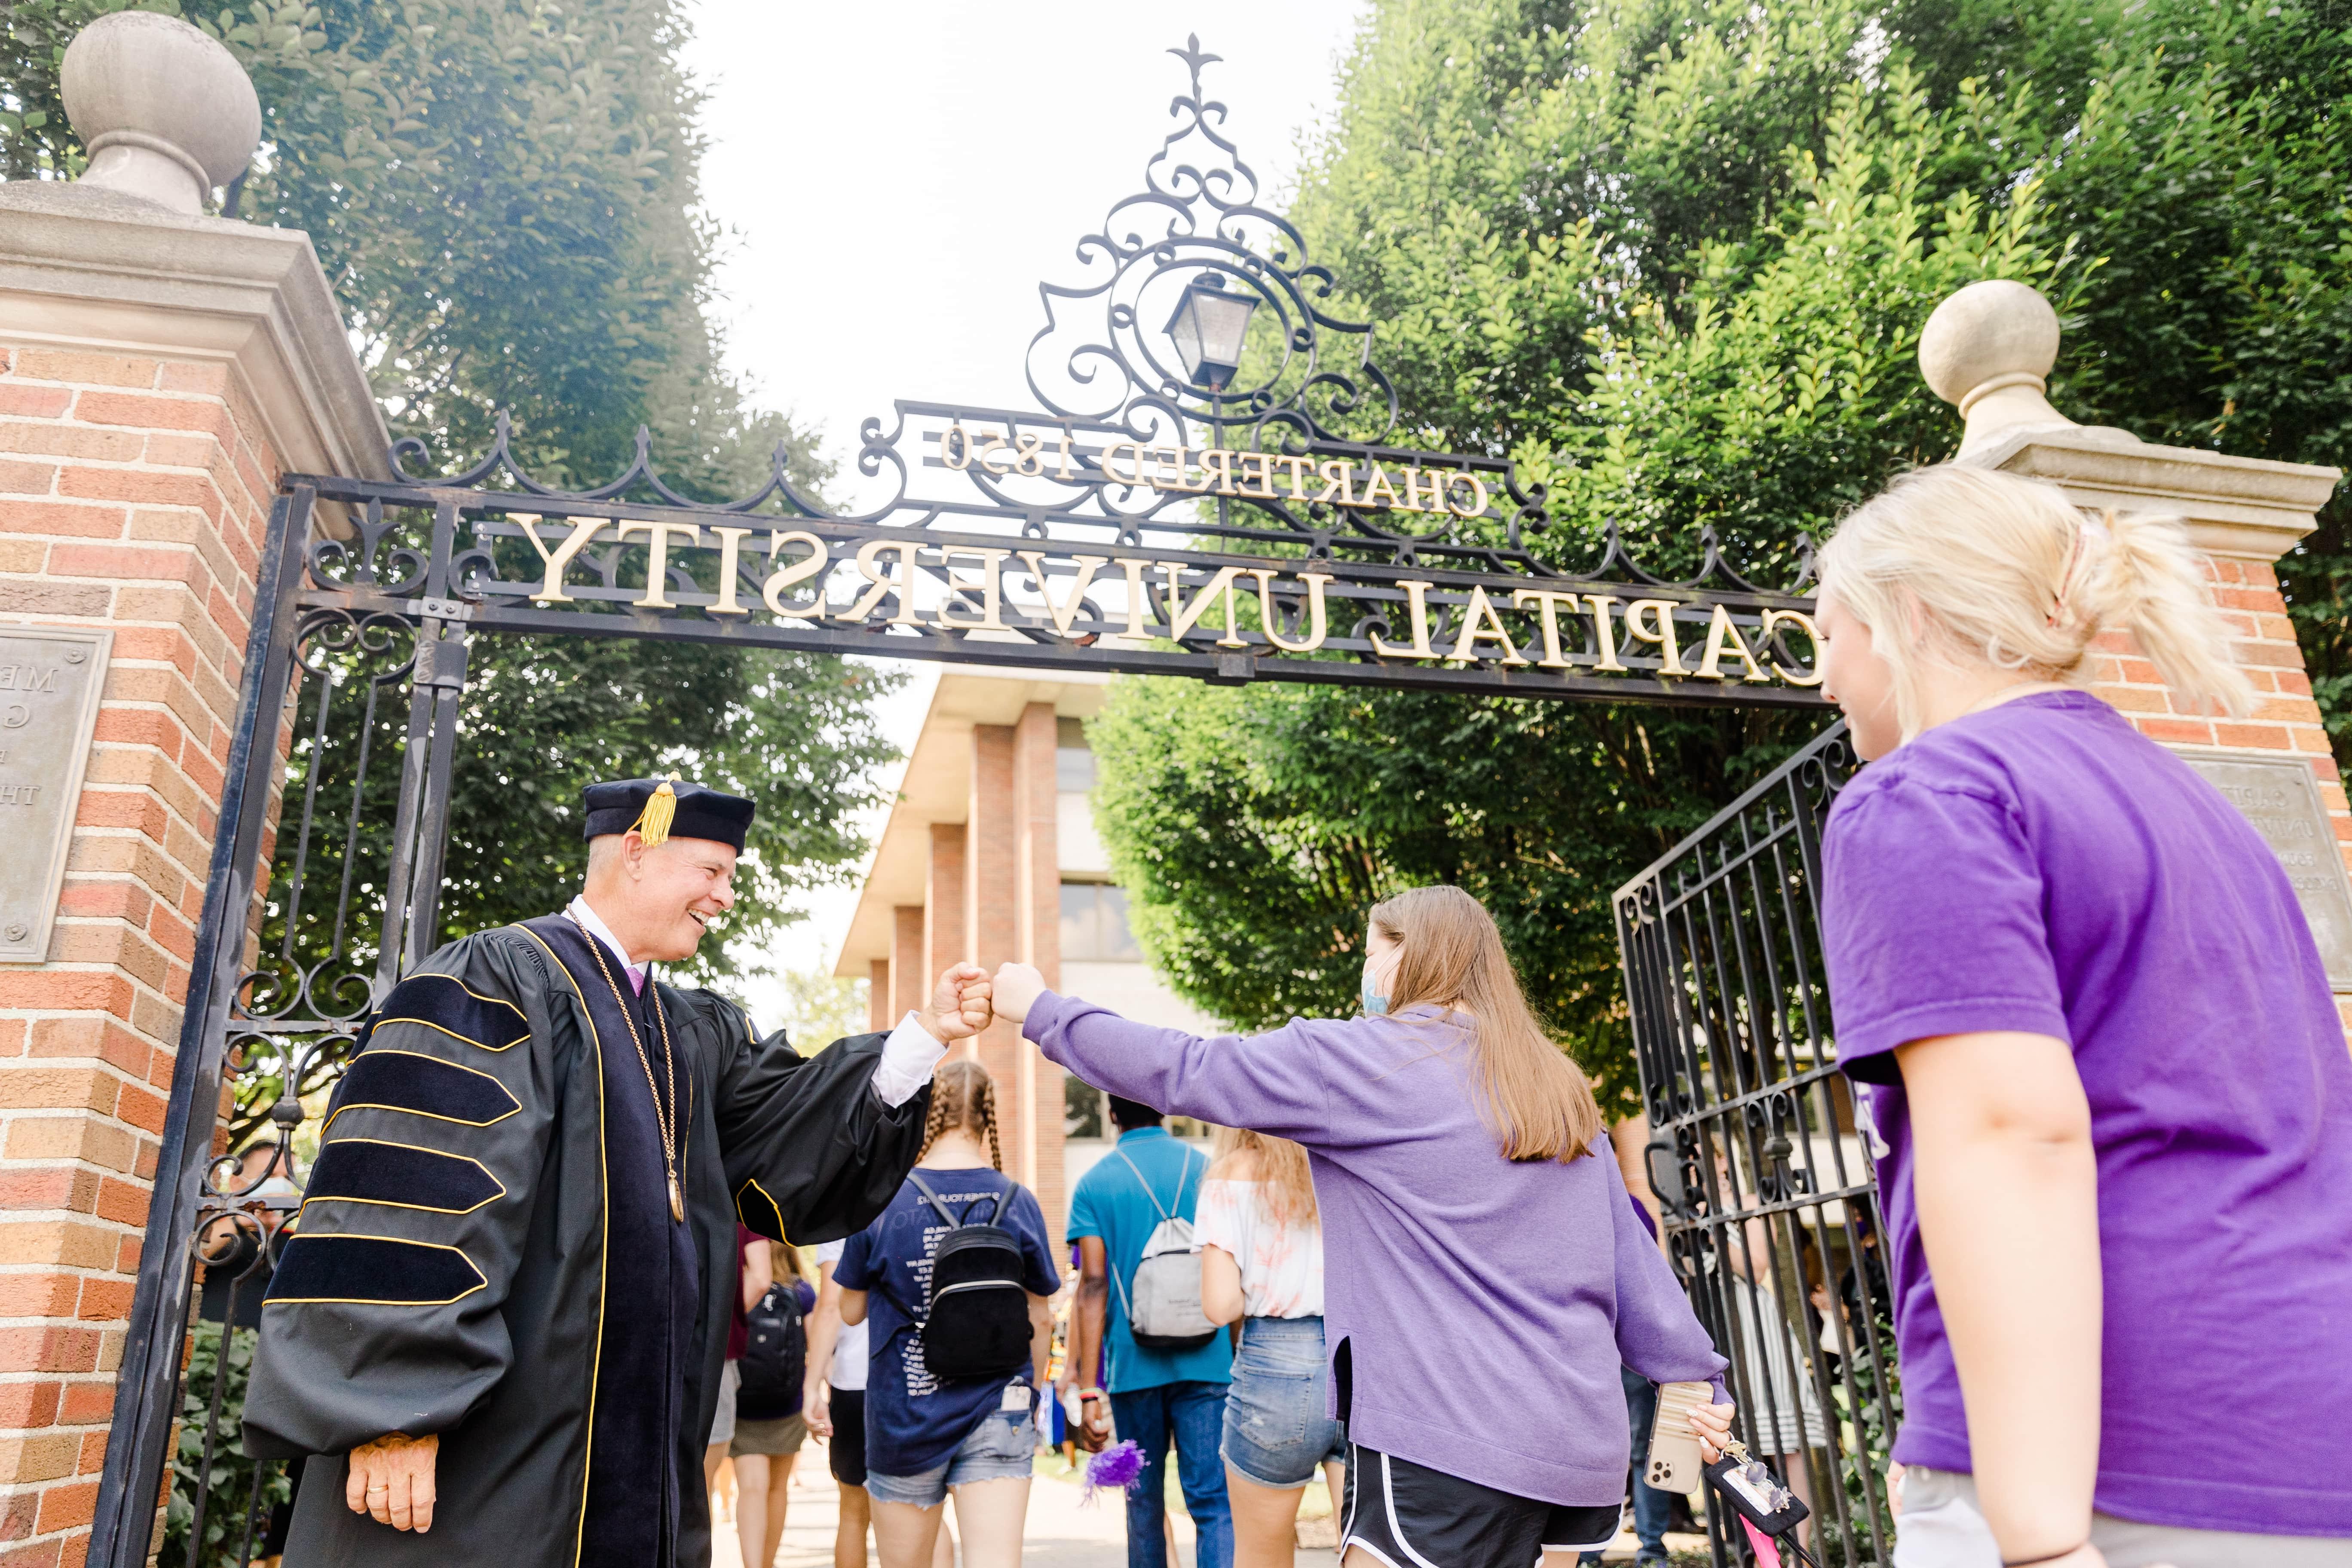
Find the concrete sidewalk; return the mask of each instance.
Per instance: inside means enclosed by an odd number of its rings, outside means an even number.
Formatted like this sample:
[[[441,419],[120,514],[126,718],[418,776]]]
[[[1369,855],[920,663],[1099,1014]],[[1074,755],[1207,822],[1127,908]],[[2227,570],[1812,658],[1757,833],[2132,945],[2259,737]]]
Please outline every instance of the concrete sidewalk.
[[[1124,1512],[1118,1499],[1109,1496],[1085,1502],[1078,1482],[1045,1473],[1032,1483],[1024,1547],[1024,1563],[1044,1568],[1126,1568]],[[803,1448],[795,1469],[784,1533],[773,1568],[830,1568],[838,1516],[838,1493],[823,1445],[813,1438]],[[730,1510],[714,1529],[712,1568],[744,1568]],[[1181,1561],[1171,1568],[1194,1568],[1192,1528],[1181,1509],[1171,1509]],[[1329,1551],[1301,1551],[1297,1555],[1298,1568],[1337,1568],[1337,1557]],[[878,1564],[869,1535],[866,1561]],[[1048,1461],[1047,1469],[1059,1470],[1057,1461]]]

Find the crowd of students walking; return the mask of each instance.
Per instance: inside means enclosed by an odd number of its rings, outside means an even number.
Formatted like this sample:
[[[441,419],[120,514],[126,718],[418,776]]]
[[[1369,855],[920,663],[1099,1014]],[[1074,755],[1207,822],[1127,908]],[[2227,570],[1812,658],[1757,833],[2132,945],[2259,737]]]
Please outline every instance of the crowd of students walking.
[[[2243,712],[2256,700],[2181,531],[2159,519],[2085,517],[2054,489],[2008,475],[1949,467],[1915,473],[1847,519],[1822,553],[1822,668],[1868,766],[1845,788],[1826,826],[1821,908],[1839,1055],[1881,1183],[1885,1279],[1906,1399],[1895,1455],[1898,1568],[2346,1567],[2352,1563],[2352,1458],[2323,1432],[2352,1391],[2352,1059],[2327,980],[2289,881],[2263,840],[2211,785],[2076,685],[2095,651],[2126,633],[2181,701]],[[1073,1194],[1077,1295],[1057,1390],[1082,1444],[1138,1441],[1145,1468],[1126,1499],[1132,1568],[1162,1568],[1164,1467],[1171,1448],[1203,1568],[1286,1563],[1302,1489],[1334,1486],[1346,1568],[1522,1568],[1549,1553],[1593,1553],[1617,1532],[1643,1410],[1664,1383],[1712,1385],[1688,1419],[1711,1459],[1733,1425],[1723,1358],[1696,1319],[1618,1165],[1587,1082],[1541,1031],[1488,912],[1456,888],[1408,889],[1370,910],[1359,1013],[1236,1039],[1164,1030],[1055,992],[1017,963],[970,987],[1057,1064],[1111,1094],[1119,1140]],[[810,1426],[833,1431],[836,1475],[864,1485],[884,1568],[927,1568],[952,1492],[968,1568],[1017,1563],[1057,1268],[1034,1197],[1002,1174],[987,1075],[961,1059],[941,1068],[918,1171],[887,1213],[826,1263],[830,1386],[811,1381]],[[940,1331],[951,1247],[958,1291],[998,1290],[1031,1330],[1019,1363],[959,1381],[932,1363],[970,1347]],[[1747,1434],[1797,1478],[1832,1415],[1792,1386]],[[1228,1127],[1213,1159],[1165,1134],[1162,1111]],[[977,1222],[1002,1235],[992,1276],[958,1238]]]

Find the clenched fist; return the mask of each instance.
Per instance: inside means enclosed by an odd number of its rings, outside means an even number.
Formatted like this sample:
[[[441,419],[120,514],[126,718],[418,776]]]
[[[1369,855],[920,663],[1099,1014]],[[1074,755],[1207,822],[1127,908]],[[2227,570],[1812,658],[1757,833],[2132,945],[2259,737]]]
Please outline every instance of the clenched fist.
[[[942,972],[918,1020],[937,1040],[947,1043],[975,1036],[986,1028],[992,1020],[986,972],[975,964],[959,963]]]
[[[400,1434],[390,1434],[350,1452],[345,1498],[351,1510],[402,1531],[428,1531],[432,1520],[436,1498],[435,1477],[438,1436],[414,1437]]]
[[[1034,966],[1013,962],[1000,967],[992,984],[992,1003],[997,1016],[1020,1023],[1025,1020],[1026,1014],[1046,988],[1042,974]]]

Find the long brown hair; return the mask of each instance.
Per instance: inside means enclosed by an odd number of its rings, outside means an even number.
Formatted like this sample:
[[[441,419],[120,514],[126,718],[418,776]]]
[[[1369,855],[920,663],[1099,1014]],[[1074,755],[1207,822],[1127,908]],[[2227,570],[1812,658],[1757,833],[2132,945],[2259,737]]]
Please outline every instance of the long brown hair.
[[[1213,1142],[1214,1162],[1209,1173],[1214,1179],[1239,1179],[1225,1173],[1229,1167],[1244,1160],[1253,1163],[1267,1213],[1276,1226],[1286,1227],[1318,1223],[1318,1212],[1306,1149],[1295,1142],[1244,1129],[1220,1128]]]
[[[1389,992],[1392,1014],[1420,1002],[1455,1007],[1470,1016],[1486,1092],[1485,1116],[1507,1160],[1570,1162],[1585,1153],[1604,1125],[1591,1086],[1579,1068],[1550,1041],[1527,1002],[1496,924],[1477,900],[1456,887],[1441,885],[1409,889],[1373,907],[1370,924],[1402,949]]]
[[[940,1136],[958,1128],[985,1140],[994,1169],[1003,1171],[993,1083],[986,1069],[974,1058],[961,1057],[943,1062],[934,1072],[921,1148],[916,1157],[919,1164]]]

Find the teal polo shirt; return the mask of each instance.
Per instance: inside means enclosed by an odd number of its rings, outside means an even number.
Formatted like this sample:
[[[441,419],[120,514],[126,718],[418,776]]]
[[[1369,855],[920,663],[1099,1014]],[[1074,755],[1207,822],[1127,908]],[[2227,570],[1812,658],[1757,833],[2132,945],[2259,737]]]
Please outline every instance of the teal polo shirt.
[[[1231,1382],[1231,1343],[1229,1334],[1219,1332],[1205,1345],[1183,1352],[1146,1350],[1136,1345],[1127,1319],[1121,1290],[1130,1293],[1143,1249],[1165,1212],[1189,1221],[1195,1219],[1200,1189],[1210,1162],[1205,1155],[1172,1138],[1161,1126],[1122,1132],[1114,1149],[1083,1176],[1073,1195],[1066,1234],[1072,1243],[1089,1237],[1102,1239],[1108,1267],[1118,1278],[1108,1293],[1103,1384],[1109,1393],[1125,1394],[1180,1382]]]

